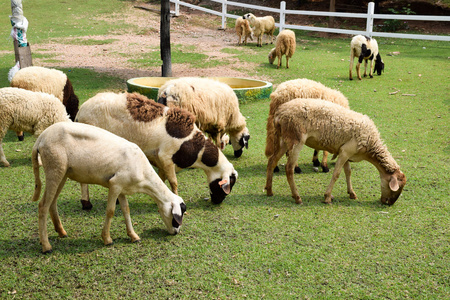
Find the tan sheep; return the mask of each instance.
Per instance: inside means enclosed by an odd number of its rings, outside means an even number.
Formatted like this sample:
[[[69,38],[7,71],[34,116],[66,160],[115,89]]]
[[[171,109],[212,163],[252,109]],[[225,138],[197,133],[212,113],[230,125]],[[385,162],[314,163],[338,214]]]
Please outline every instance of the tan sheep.
[[[247,43],[247,39],[250,38],[253,42],[253,31],[250,26],[248,20],[245,20],[241,17],[240,17],[236,19],[235,25],[235,29],[237,34],[239,38],[238,43],[238,45],[241,45],[241,40],[244,45],[248,44]]]
[[[296,48],[296,44],[295,33],[291,30],[288,29],[281,31],[278,35],[276,39],[275,46],[270,52],[268,56],[269,62],[272,65],[276,57],[278,60],[277,68],[279,68],[281,65],[282,56],[285,55],[286,57],[286,67],[289,68],[289,60],[295,52]]]
[[[158,91],[158,102],[170,106],[174,106],[183,108],[193,113],[196,117],[196,124],[202,131],[208,133],[217,146],[220,146],[222,136],[227,133],[234,150],[234,157],[241,157],[244,147],[248,149],[248,141],[250,137],[245,118],[241,113],[239,109],[239,101],[233,89],[228,85],[213,79],[193,77],[187,77],[167,81]]]
[[[70,121],[64,106],[59,99],[52,95],[39,92],[34,92],[23,89],[10,87],[0,88],[0,161],[5,167],[9,167],[10,165],[5,156],[2,146],[2,141],[6,134],[8,129],[16,131],[23,131],[31,133],[38,137],[48,126],[58,122],[66,122]]]
[[[369,73],[369,77],[373,79],[372,70],[376,72],[380,76],[384,68],[384,64],[379,53],[377,41],[375,39],[365,36],[361,35],[357,35],[352,38],[351,45],[351,50],[349,72],[349,79],[352,80],[352,72],[354,60],[355,57],[358,58],[356,68],[358,79],[361,80],[360,69],[360,65],[364,59],[365,64],[364,77],[368,76],[367,75],[367,61],[370,60],[371,61]],[[373,63],[375,60],[375,66],[373,70]]]
[[[273,44],[273,35],[275,31],[276,27],[275,26],[275,21],[273,17],[271,16],[259,17],[255,17],[252,13],[248,13],[243,16],[243,19],[248,20],[252,28],[254,36],[258,37],[257,38],[257,46],[262,47],[262,40],[264,33],[268,36],[270,43]]]
[[[97,184],[109,188],[105,222],[102,235],[105,246],[113,243],[110,233],[111,220],[114,214],[117,199],[119,200],[122,212],[124,216],[127,232],[133,242],[141,240],[133,229],[128,202],[125,196],[137,193],[145,193],[152,197],[158,205],[159,212],[170,234],[177,234],[180,230],[183,214],[187,208],[180,197],[172,193],[156,173],[142,151],[137,145],[100,128],[85,124],[69,122],[60,122],[49,127],[38,137],[32,151],[32,159],[35,182],[35,190],[32,201],[37,201],[41,193],[42,183],[40,179],[38,157],[40,156],[45,174],[46,187],[41,201],[39,205],[39,235],[43,253],[51,252],[52,248],[48,240],[47,227],[47,216],[49,212],[55,228],[60,237],[66,237],[67,233],[62,226],[57,209],[57,199],[67,178],[86,184]]]
[[[284,154],[289,157],[285,168],[287,179],[291,189],[292,195],[298,205],[302,203],[295,184],[293,175],[296,162],[303,145],[316,149],[328,151],[338,157],[331,181],[325,193],[325,203],[331,203],[333,198],[331,194],[333,187],[343,167],[346,177],[347,191],[351,199],[357,198],[352,186],[350,178],[351,173],[350,162],[358,162],[365,160],[373,164],[377,169],[380,175],[381,185],[381,203],[390,205],[394,204],[400,195],[406,183],[406,177],[400,170],[399,166],[384,144],[376,127],[371,119],[364,115],[330,102],[313,99],[294,99],[280,106],[274,116],[275,135],[274,146],[274,152],[269,158],[267,168],[266,190],[268,196],[273,195],[272,189],[273,169]]]
[[[296,98],[314,98],[329,101],[341,105],[342,107],[349,108],[349,103],[347,98],[339,91],[329,88],[318,82],[304,78],[302,79],[297,79],[284,82],[279,85],[274,92],[271,93],[270,98],[271,98],[269,114],[266,127],[267,131],[265,154],[269,158],[273,153],[274,149],[273,144],[275,131],[273,124],[273,117],[279,106]],[[322,164],[318,161],[318,152],[316,149],[313,156],[313,164],[316,170],[320,165],[324,173],[329,171],[327,163],[328,152],[324,151],[323,154]],[[294,171],[297,173],[301,173],[300,167],[296,166]],[[278,167],[276,167],[274,171],[278,171]]]

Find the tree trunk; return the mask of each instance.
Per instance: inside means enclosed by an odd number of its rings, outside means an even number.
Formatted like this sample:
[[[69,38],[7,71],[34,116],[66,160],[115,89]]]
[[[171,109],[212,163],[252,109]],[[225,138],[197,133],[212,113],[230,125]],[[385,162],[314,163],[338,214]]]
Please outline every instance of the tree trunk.
[[[161,0],[161,12],[160,35],[160,44],[161,60],[163,61],[162,70],[162,77],[172,77],[171,60],[170,35],[170,4],[169,0]]]

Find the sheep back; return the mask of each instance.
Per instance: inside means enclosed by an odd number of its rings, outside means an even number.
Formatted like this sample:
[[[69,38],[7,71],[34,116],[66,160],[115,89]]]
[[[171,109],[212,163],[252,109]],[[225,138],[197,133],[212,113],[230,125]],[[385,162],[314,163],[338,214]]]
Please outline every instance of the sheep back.
[[[31,66],[19,70],[12,79],[10,86],[37,92],[42,92],[54,95],[56,97],[62,102],[66,108],[67,113],[70,115],[71,120],[74,120],[77,112],[78,112],[79,100],[74,91],[72,84],[66,74],[59,70],[36,66]]]
[[[16,131],[24,131],[29,132],[37,136],[45,129],[49,126],[58,122],[69,121],[65,108],[59,99],[52,95],[39,92],[34,92],[23,89],[11,87],[0,88],[0,118],[1,130],[9,129]]]
[[[357,142],[357,150],[366,152],[377,159],[386,171],[392,173],[400,167],[395,161],[381,139],[379,132],[371,119],[367,116],[343,107],[337,104],[326,101],[317,101],[317,99],[294,99],[280,106],[274,116],[274,123],[276,135],[291,141],[300,141],[303,134],[307,133],[310,136],[314,136],[315,145],[309,145],[307,140],[306,145],[315,149],[324,150],[337,155],[340,151],[340,147],[347,142],[353,140]]]

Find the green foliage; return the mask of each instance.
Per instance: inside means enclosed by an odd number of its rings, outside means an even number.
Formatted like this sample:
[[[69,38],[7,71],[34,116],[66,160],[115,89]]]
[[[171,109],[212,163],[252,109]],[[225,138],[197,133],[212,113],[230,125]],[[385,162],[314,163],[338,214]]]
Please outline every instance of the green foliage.
[[[322,204],[323,195],[332,175],[313,172],[311,162],[312,150],[306,147],[300,153],[299,164],[304,173],[294,176],[304,204],[300,206],[293,203],[283,168],[274,177],[274,197],[267,197],[264,192],[267,159],[264,155],[266,123],[270,100],[240,105],[251,134],[250,145],[240,158],[234,158],[230,145],[223,151],[240,175],[231,193],[221,205],[210,204],[205,174],[197,169],[187,169],[177,174],[180,195],[185,200],[188,209],[180,235],[170,236],[166,233],[155,202],[145,195],[138,194],[128,197],[134,227],[143,242],[132,245],[127,237],[122,212],[117,208],[111,230],[114,246],[104,247],[100,236],[105,214],[107,189],[91,185],[92,212],[81,211],[79,184],[68,180],[59,198],[58,207],[68,238],[58,239],[49,219],[49,237],[55,251],[50,255],[41,255],[38,234],[38,203],[31,203],[34,186],[30,155],[35,138],[27,134],[23,143],[9,130],[2,144],[12,168],[0,167],[0,223],[0,297],[24,299],[100,298],[203,299],[445,299],[450,292],[449,266],[450,208],[448,197],[450,193],[449,96],[448,43],[440,42],[377,38],[380,52],[386,67],[383,75],[348,81],[349,38],[328,39],[297,31],[297,50],[290,62],[290,69],[276,67],[268,63],[267,55],[272,45],[255,46],[255,42],[246,46],[224,45],[222,52],[231,55],[226,61],[240,61],[235,66],[248,77],[271,81],[275,86],[284,81],[297,78],[309,78],[341,91],[348,97],[352,109],[368,115],[373,119],[390,151],[407,176],[407,184],[402,195],[395,205],[389,207],[379,204],[380,184],[378,172],[368,162],[352,163],[352,180],[358,199],[347,199],[344,175],[337,181],[333,192],[335,199],[332,205]],[[122,79],[85,69],[63,69],[71,79],[81,103],[102,90],[120,91],[125,85]],[[173,62],[198,66],[205,57],[211,62],[201,68],[214,66],[216,60],[193,46],[173,45]],[[10,45],[0,46],[0,87],[8,86],[6,75],[14,60]],[[93,1],[80,1],[80,8],[73,8],[85,20],[90,9],[102,11]],[[100,1],[106,14],[125,8],[122,1]],[[150,60],[160,66],[158,48],[135,64],[137,69]],[[73,35],[72,24],[81,20],[72,18],[58,34],[62,39]],[[67,13],[67,3],[52,3],[57,12]],[[25,5],[50,5],[49,1],[26,1]]]
[[[382,31],[389,32],[395,32],[399,30],[409,29],[408,23],[406,21],[393,19],[391,20],[386,20],[383,22]],[[415,12],[410,9],[410,4],[409,4],[405,7],[401,7],[403,8],[399,11],[393,8],[389,8],[388,11],[393,14],[400,14],[407,15],[416,14]]]

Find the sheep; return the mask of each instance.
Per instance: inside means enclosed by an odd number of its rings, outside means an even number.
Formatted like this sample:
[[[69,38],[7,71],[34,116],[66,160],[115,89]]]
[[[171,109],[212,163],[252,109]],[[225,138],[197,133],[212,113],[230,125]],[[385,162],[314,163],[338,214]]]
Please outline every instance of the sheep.
[[[372,38],[366,36],[360,35],[352,37],[351,44],[350,64],[349,69],[349,79],[353,81],[352,72],[354,58],[357,57],[358,61],[356,65],[356,69],[358,78],[360,80],[362,79],[360,73],[360,65],[364,59],[365,62],[364,67],[365,67],[364,76],[365,78],[367,75],[367,60],[371,61],[369,73],[369,77],[373,79],[372,69],[380,76],[384,68],[384,64],[379,53],[378,45],[376,40]],[[375,65],[373,69],[373,62],[375,59]]]
[[[283,55],[287,56],[286,57],[286,67],[289,68],[289,60],[295,52],[296,48],[296,44],[295,33],[291,30],[286,29],[281,31],[278,35],[275,43],[276,47],[271,50],[268,55],[269,63],[272,64],[277,56],[278,60],[277,69],[281,66],[281,60]]]
[[[399,166],[384,144],[376,127],[371,119],[365,115],[353,111],[331,102],[314,99],[302,99],[298,98],[290,101],[280,106],[274,115],[275,136],[274,143],[275,151],[268,159],[266,184],[265,188],[268,196],[273,196],[272,187],[273,169],[283,154],[287,152],[288,160],[285,168],[288,182],[291,188],[292,196],[298,204],[302,203],[293,178],[294,166],[303,145],[317,149],[326,150],[338,157],[331,181],[325,193],[325,203],[331,203],[333,198],[331,194],[333,187],[343,167],[346,177],[347,191],[351,199],[357,198],[352,186],[350,178],[351,173],[350,162],[358,162],[365,160],[373,164],[379,172],[381,181],[381,203],[393,205],[400,195],[406,183],[406,177],[400,170]]]
[[[36,66],[31,66],[19,70],[15,73],[11,81],[10,86],[24,89],[36,92],[44,92],[56,96],[64,105],[68,114],[69,114],[72,121],[74,120],[78,110],[79,100],[75,93],[72,85],[66,74],[59,70]],[[23,133],[17,132],[17,136],[21,142],[23,139]]]
[[[152,164],[158,168],[159,174],[163,181],[168,180],[174,193],[178,193],[178,187],[176,175],[176,171],[190,167],[202,169],[206,173],[211,195],[211,201],[216,204],[220,204],[231,191],[238,175],[233,166],[224,155],[195,125],[195,116],[185,110],[178,108],[169,108],[137,93],[115,93],[108,92],[95,95],[80,106],[76,121],[100,127],[137,144],[143,151]],[[89,201],[89,195],[86,188],[82,188],[82,201],[83,209],[89,209],[93,206]]]
[[[125,195],[131,195],[135,193],[146,193],[155,200],[160,214],[170,234],[175,234],[179,233],[186,208],[182,198],[172,193],[156,173],[148,161],[144,153],[137,145],[100,128],[85,124],[69,122],[60,122],[49,127],[38,137],[32,150],[32,162],[35,181],[35,190],[32,200],[37,201],[40,197],[42,185],[40,178],[38,155],[40,156],[45,175],[46,186],[43,197],[39,204],[39,235],[43,253],[48,253],[53,250],[48,240],[47,227],[47,216],[49,211],[55,229],[61,238],[68,236],[62,225],[57,210],[57,199],[65,183],[68,178],[86,184],[97,184],[109,188],[105,222],[102,235],[105,246],[113,243],[110,233],[111,220],[114,214],[117,199],[118,199],[125,219],[127,233],[133,243],[141,240],[133,229],[128,202]]]
[[[271,44],[273,44],[273,35],[276,27],[275,26],[275,21],[273,17],[271,16],[259,17],[255,17],[252,13],[248,13],[243,16],[244,21],[245,20],[249,20],[249,22],[252,28],[254,36],[258,37],[257,38],[257,46],[262,47],[262,39],[264,34],[267,34],[269,38]]]
[[[253,31],[250,26],[248,20],[244,20],[241,16],[236,19],[235,25],[235,29],[237,34],[239,38],[238,45],[241,45],[241,38],[244,45],[248,44],[247,43],[247,39],[250,38],[253,42]]]
[[[318,82],[304,78],[291,80],[281,83],[270,96],[271,100],[269,114],[266,127],[267,132],[265,154],[267,158],[273,154],[274,150],[273,142],[275,137],[275,132],[273,124],[273,117],[279,106],[296,98],[314,98],[329,101],[341,105],[342,107],[349,108],[349,103],[347,98],[339,91],[329,88]],[[328,154],[327,150],[323,152],[323,156],[322,163],[319,162],[317,150],[314,150],[313,161],[314,170],[317,170],[320,165],[324,173],[329,172],[327,161]],[[301,173],[301,169],[297,166],[295,168],[295,173]],[[278,172],[278,167],[276,167],[274,171]]]
[[[229,133],[229,138],[234,150],[234,157],[241,157],[244,147],[248,149],[248,141],[250,138],[249,130],[246,126],[246,120],[239,110],[239,101],[232,88],[228,85],[213,79],[202,78],[187,77],[169,80],[159,88],[158,95],[158,102],[170,106],[180,107],[189,111],[195,115],[197,120],[197,125],[200,129],[208,134],[218,147],[220,144],[221,138],[225,133]]]
[[[0,89],[0,161],[5,167],[9,167],[10,163],[6,159],[2,145],[2,141],[6,134],[8,129],[16,131],[25,131],[38,136],[49,126],[58,122],[66,122],[70,121],[67,114],[64,105],[55,96],[39,92],[34,92],[18,88],[6,87]]]

